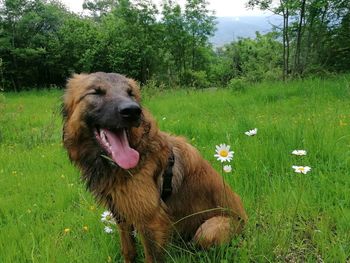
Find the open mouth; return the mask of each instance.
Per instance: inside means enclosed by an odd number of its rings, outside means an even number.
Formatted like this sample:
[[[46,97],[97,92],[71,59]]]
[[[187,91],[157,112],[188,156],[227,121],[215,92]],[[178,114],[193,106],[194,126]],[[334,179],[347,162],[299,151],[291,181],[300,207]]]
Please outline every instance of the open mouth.
[[[129,143],[126,129],[120,129],[116,131],[112,131],[104,128],[100,128],[95,130],[95,136],[97,140],[103,148],[108,154],[111,159],[119,166],[124,169],[130,169],[136,167],[139,161],[139,153],[134,149],[130,147]]]

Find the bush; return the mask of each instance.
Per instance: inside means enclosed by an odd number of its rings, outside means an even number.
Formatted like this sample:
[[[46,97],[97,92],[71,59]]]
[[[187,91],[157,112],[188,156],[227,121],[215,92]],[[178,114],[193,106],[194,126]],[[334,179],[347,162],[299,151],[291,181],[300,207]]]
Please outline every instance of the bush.
[[[230,90],[238,91],[242,91],[246,89],[248,87],[248,83],[245,79],[241,78],[234,78],[230,80],[227,86]]]
[[[166,89],[166,86],[161,82],[160,82],[153,78],[152,78],[145,83],[145,84],[140,87],[144,98],[147,97],[149,98],[154,96],[158,94]]]
[[[188,85],[195,88],[201,89],[208,88],[210,87],[210,83],[208,79],[207,73],[204,71],[199,71],[187,70],[184,75],[183,80],[183,84]]]

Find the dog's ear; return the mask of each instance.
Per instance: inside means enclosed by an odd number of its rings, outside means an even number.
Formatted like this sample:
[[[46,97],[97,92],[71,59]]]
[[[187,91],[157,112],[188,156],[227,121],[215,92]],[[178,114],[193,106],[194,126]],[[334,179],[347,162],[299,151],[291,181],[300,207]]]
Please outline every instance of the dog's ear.
[[[82,93],[84,89],[84,87],[88,85],[87,83],[89,78],[88,77],[89,75],[82,73],[84,74],[73,74],[72,77],[67,80],[67,82],[64,95],[63,94],[63,99],[62,114],[64,118],[68,118],[71,115],[74,108],[77,102],[81,96],[80,93]]]
[[[139,86],[136,81],[132,79],[128,79],[128,83],[129,85],[132,89],[132,91],[133,95],[138,102],[142,101],[141,100],[141,95]]]

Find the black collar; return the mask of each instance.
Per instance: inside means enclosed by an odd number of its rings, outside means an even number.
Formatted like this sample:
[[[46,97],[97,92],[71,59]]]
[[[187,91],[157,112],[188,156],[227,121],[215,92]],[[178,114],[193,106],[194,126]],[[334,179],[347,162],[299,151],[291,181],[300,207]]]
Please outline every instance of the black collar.
[[[167,167],[166,168],[162,176],[163,176],[163,182],[161,195],[161,199],[165,202],[168,197],[172,194],[172,184],[173,172],[173,168],[175,161],[175,157],[172,151],[168,159]]]

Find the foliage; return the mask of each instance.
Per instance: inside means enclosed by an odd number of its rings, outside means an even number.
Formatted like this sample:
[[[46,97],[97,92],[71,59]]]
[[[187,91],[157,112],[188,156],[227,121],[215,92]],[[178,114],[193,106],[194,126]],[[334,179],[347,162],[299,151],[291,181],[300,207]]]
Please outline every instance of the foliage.
[[[54,79],[53,83],[64,84],[64,80],[73,73],[88,72],[92,70],[94,65],[97,54],[96,46],[100,43],[101,39],[99,36],[99,26],[90,19],[82,19],[75,15],[71,15],[65,19],[55,36],[51,38],[47,45],[47,50],[49,51],[47,63],[48,69],[53,77]]]
[[[345,0],[282,0],[278,3],[271,0],[248,0],[248,6],[253,7],[258,7],[264,10],[269,10],[283,17],[283,26],[277,25],[276,30],[281,33],[283,40],[283,54],[281,54],[283,59],[283,77],[286,78],[290,76],[303,76],[310,72],[330,70],[331,71],[349,71],[349,66],[350,52],[349,48],[350,42],[349,24],[350,8],[350,2]]]
[[[86,10],[90,11],[92,17],[96,20],[100,20],[103,16],[108,14],[110,12],[115,8],[116,8],[118,4],[118,0],[84,0],[83,7],[84,10],[87,11]]]
[[[134,6],[129,1],[120,1],[119,6],[103,18],[100,27],[100,43],[97,48],[97,54],[99,55],[95,60],[97,70],[118,72],[137,79],[144,82],[152,76],[154,69],[159,62],[158,55],[158,46],[159,42],[156,29],[157,25],[155,16],[157,12],[153,5],[141,2]]]
[[[168,78],[183,85],[193,85],[196,79],[202,85],[207,86],[199,75],[202,74],[202,78],[207,76],[203,76],[203,71],[207,71],[209,62],[211,58],[210,46],[207,39],[213,34],[215,28],[214,17],[211,11],[207,9],[207,2],[204,0],[187,0],[184,12],[182,11],[180,6],[172,1],[164,1],[163,8],[163,17],[162,21],[163,29],[166,34],[164,44],[164,49],[167,61]]]
[[[159,12],[155,5],[150,1],[144,0],[131,1],[127,0],[97,0],[84,2],[84,8],[89,11],[90,16],[80,16],[69,12],[58,2],[47,2],[43,0],[6,0],[0,6],[0,56],[2,60],[1,71],[7,89],[20,90],[28,86],[46,86],[52,84],[63,85],[65,81],[73,72],[114,71],[127,75],[145,83],[148,79],[157,78],[161,81],[173,86],[172,81],[183,84],[190,84],[184,76],[185,71],[205,71],[210,59],[207,55],[210,48],[208,37],[213,34],[214,26],[213,18],[207,8],[207,3],[202,0],[189,1],[184,10],[171,2],[165,2],[161,20],[157,19]]]
[[[205,71],[199,71],[187,70],[184,74],[184,83],[187,83],[190,87],[203,89],[204,88],[209,88],[210,86],[210,82],[208,81],[208,77]]]
[[[282,63],[280,55],[281,51],[281,43],[278,41],[275,33],[271,33],[264,35],[257,34],[255,39],[240,39],[237,41],[225,46],[218,51],[218,55],[221,59],[217,60],[216,71],[216,81],[222,84],[226,84],[231,79],[244,77],[247,81],[256,82],[266,79],[279,79],[281,76],[281,71]]]
[[[17,91],[35,87],[40,88],[53,85],[63,86],[73,72],[113,71],[128,75],[144,84],[151,79],[168,87],[197,85],[201,88],[213,86],[226,86],[232,78],[243,78],[250,82],[301,77],[328,72],[347,72],[350,68],[350,32],[350,2],[343,0],[300,0],[284,0],[279,2],[268,0],[249,0],[247,6],[270,10],[283,18],[283,25],[274,25],[274,32],[265,35],[257,34],[255,39],[241,39],[214,50],[209,41],[215,30],[214,12],[209,9],[207,0],[186,0],[183,8],[173,0],[164,0],[161,9],[150,0],[85,0],[83,6],[85,13],[80,15],[69,12],[59,1],[33,0],[0,0],[0,77],[1,89]]]
[[[234,78],[230,80],[227,86],[230,90],[237,91],[244,91],[248,86],[248,81],[242,78]]]
[[[50,41],[51,37],[57,33],[65,17],[65,13],[63,7],[58,3],[53,2],[47,4],[41,1],[11,0],[7,0],[0,6],[0,10],[2,34],[0,36],[0,41],[3,45],[0,48],[0,55],[4,64],[3,76],[6,80],[6,83],[11,83],[12,88],[16,90],[23,87],[28,86],[38,85],[42,83],[50,83],[50,72],[48,72],[47,57],[49,55],[47,45]]]

